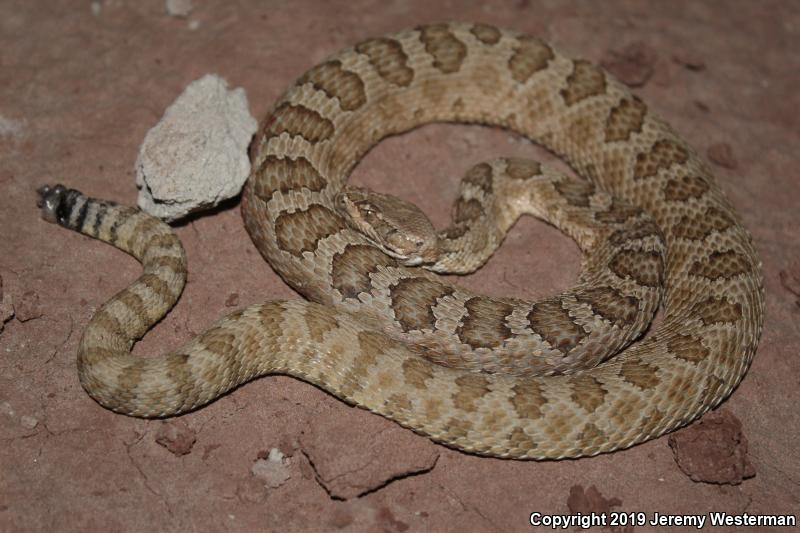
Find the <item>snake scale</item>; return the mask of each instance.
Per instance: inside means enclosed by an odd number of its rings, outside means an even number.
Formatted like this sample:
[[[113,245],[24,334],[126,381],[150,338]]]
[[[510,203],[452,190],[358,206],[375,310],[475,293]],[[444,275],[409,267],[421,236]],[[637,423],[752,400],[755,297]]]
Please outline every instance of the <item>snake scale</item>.
[[[185,345],[158,358],[134,358],[129,350],[177,301],[187,276],[185,254],[176,234],[165,224],[133,208],[90,198],[61,186],[41,188],[41,207],[45,219],[112,244],[142,261],[144,274],[97,310],[83,334],[78,351],[79,378],[86,391],[104,407],[132,416],[161,417],[193,410],[259,375],[287,374],[314,384],[348,403],[376,412],[436,441],[472,453],[508,458],[535,459],[589,456],[635,445],[687,424],[726,398],[742,379],[754,355],[763,324],[762,269],[749,236],[700,157],[620,83],[588,61],[570,59],[537,38],[483,24],[432,24],[360,42],[307,71],[282,97],[262,125],[255,141],[253,169],[242,196],[244,223],[258,249],[285,281],[309,300],[275,301],[236,311]],[[380,210],[381,196],[346,189],[346,177],[365,152],[383,138],[435,121],[485,124],[512,129],[561,156],[583,179],[559,178],[537,163],[512,158],[479,164],[467,174],[453,212],[453,225],[436,235],[443,253],[434,259],[425,242],[396,233]],[[578,286],[537,304],[511,298],[489,298],[452,285],[430,270],[467,272],[480,266],[520,214],[535,214],[567,231],[586,254]],[[644,339],[633,346],[657,308],[663,286],[663,321]],[[386,239],[383,244],[356,229],[353,216]],[[397,250],[406,241],[419,248],[411,259]],[[503,199],[510,189],[518,200]]]

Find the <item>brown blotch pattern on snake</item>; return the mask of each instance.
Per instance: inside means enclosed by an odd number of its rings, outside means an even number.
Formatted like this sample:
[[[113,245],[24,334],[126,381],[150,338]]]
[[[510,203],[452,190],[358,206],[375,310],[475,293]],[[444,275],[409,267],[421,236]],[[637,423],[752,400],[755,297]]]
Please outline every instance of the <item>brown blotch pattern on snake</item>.
[[[513,179],[525,180],[537,175],[541,174],[541,164],[532,160],[516,158],[508,158],[506,161],[506,174]]]
[[[541,387],[536,383],[532,381],[528,382],[518,382],[512,389],[512,393],[511,402],[515,411],[521,418],[533,420],[540,418],[543,414],[542,408],[548,403],[546,397],[544,396]]]
[[[491,166],[486,163],[480,163],[469,170],[462,181],[463,183],[471,185],[478,188],[486,194],[491,194],[492,191],[493,173]]]
[[[345,299],[352,298],[357,298],[360,293],[366,293],[371,291],[372,287],[370,276],[382,267],[390,267],[397,266],[397,262],[377,248],[367,245],[350,244],[343,251],[334,255],[331,266],[331,274],[332,284],[342,295]]]
[[[326,333],[333,331],[340,327],[339,322],[333,314],[320,312],[317,307],[309,307],[304,314],[306,324],[310,337],[317,343],[322,343]]]
[[[567,87],[561,90],[561,95],[567,106],[571,106],[587,98],[604,93],[606,85],[605,75],[602,70],[587,61],[581,60],[577,60],[573,62],[573,72],[567,77]]]
[[[451,439],[456,440],[466,438],[469,431],[473,428],[473,424],[469,420],[452,417],[447,422],[445,426],[445,432]]]
[[[520,83],[525,83],[531,76],[547,67],[549,63],[555,56],[552,49],[542,41],[533,37],[524,36],[518,39],[518,46],[515,48],[513,56],[509,59],[508,65],[513,79]]]
[[[631,227],[626,227],[615,231],[608,239],[609,243],[616,247],[619,247],[629,242],[649,240],[663,243],[663,238],[657,226],[651,221],[646,221]]]
[[[420,27],[420,40],[424,44],[426,52],[430,54],[433,58],[433,66],[443,73],[448,74],[456,72],[460,69],[467,52],[466,46],[452,34],[447,24],[438,24]]]
[[[359,352],[359,356],[352,359],[345,373],[342,386],[343,394],[350,396],[356,393],[363,391],[367,375],[376,363],[385,348],[382,339],[374,339],[376,333],[367,331],[358,333]]]
[[[667,347],[669,351],[678,357],[690,363],[698,363],[706,359],[710,350],[703,345],[700,338],[690,335],[678,334],[668,342]]]
[[[623,379],[642,390],[648,390],[657,386],[661,381],[657,374],[659,368],[648,364],[640,358],[634,358],[623,363],[620,369],[620,374]]]
[[[569,314],[567,310],[563,308],[559,299],[551,299],[534,304],[527,317],[531,329],[545,340],[550,346],[566,355],[586,337],[587,333]]]
[[[699,198],[708,191],[709,187],[708,183],[702,178],[698,176],[690,175],[670,179],[665,183],[662,190],[665,200],[672,202],[683,202],[691,198]]]
[[[686,239],[696,241],[703,240],[715,232],[723,232],[734,226],[735,222],[729,214],[712,206],[704,212],[700,212],[682,216],[671,229],[675,238]]]
[[[410,411],[412,407],[412,403],[406,394],[400,393],[394,393],[386,400],[385,405],[389,412],[395,415],[399,415]]]
[[[594,448],[607,439],[609,437],[602,430],[598,428],[596,424],[589,422],[584,425],[577,437],[578,444],[584,451],[588,453]]]
[[[570,377],[569,381],[572,388],[572,392],[570,397],[574,402],[585,410],[590,413],[595,411],[603,403],[608,392],[596,378],[589,376],[576,375]]]
[[[328,97],[337,99],[343,111],[353,111],[363,106],[367,99],[364,84],[360,77],[355,73],[344,70],[340,61],[336,60],[331,60],[316,66],[299,79],[298,84],[311,83],[316,89],[324,92]]]
[[[640,305],[635,297],[623,295],[620,291],[611,287],[593,287],[584,290],[576,294],[575,297],[578,302],[589,305],[592,310],[593,314],[598,315],[619,327],[626,327],[633,323]]]
[[[453,293],[454,289],[442,283],[419,277],[421,278],[404,278],[391,287],[390,292],[395,318],[404,331],[431,330],[435,328],[436,320],[432,309],[440,299]]]
[[[699,260],[694,262],[689,270],[689,274],[706,278],[710,280],[729,279],[751,272],[752,266],[745,255],[732,251],[725,252],[712,252],[708,257],[703,260]]]
[[[463,198],[459,198],[455,205],[453,220],[455,224],[476,220],[484,215],[484,210],[482,204],[478,200],[472,199],[466,200]]]
[[[464,305],[467,311],[456,331],[458,338],[463,342],[473,348],[496,348],[513,336],[511,331],[506,323],[506,319],[513,311],[513,306],[495,299],[483,297],[475,297],[466,301]]]
[[[554,185],[556,191],[566,200],[568,204],[578,207],[589,207],[591,198],[595,192],[595,186],[590,182],[584,180],[568,179],[558,181]]]
[[[604,134],[606,142],[625,141],[629,140],[632,134],[641,132],[647,110],[645,104],[637,97],[623,98],[616,107],[612,109],[606,121]]]
[[[623,279],[630,278],[637,282],[640,285],[651,287],[657,287],[661,285],[663,277],[663,263],[661,254],[653,251],[644,251],[623,249],[616,253],[608,265],[610,270],[619,277]]]
[[[686,149],[675,141],[670,139],[664,139],[654,143],[650,150],[638,154],[636,160],[634,168],[634,179],[637,180],[648,178],[656,175],[660,170],[669,168],[675,164],[684,164],[688,158],[688,153]]]
[[[265,139],[287,133],[291,136],[299,136],[311,143],[317,143],[328,139],[333,135],[334,127],[331,121],[323,117],[316,111],[301,105],[294,105],[287,103],[283,103],[276,108],[267,124],[265,132]]]
[[[742,316],[742,311],[741,304],[737,302],[731,302],[726,298],[712,297],[698,303],[693,306],[691,314],[699,318],[705,325],[709,325],[719,323],[732,323],[738,321]]]
[[[309,160],[302,156],[292,159],[287,157],[281,158],[270,155],[264,160],[256,171],[255,194],[265,202],[269,202],[277,191],[285,195],[291,191],[299,192],[305,189],[312,192],[318,192],[324,189],[327,183]]]
[[[404,87],[410,85],[414,77],[414,71],[407,65],[408,57],[397,40],[385,38],[374,38],[355,45],[355,50],[368,56],[370,63],[381,78],[394,85]]]
[[[427,380],[432,378],[433,374],[430,367],[430,363],[414,358],[410,359],[406,359],[402,364],[403,375],[405,383],[417,389],[425,389]]]
[[[457,392],[452,395],[452,400],[457,408],[466,411],[473,411],[476,407],[475,402],[483,397],[490,392],[488,379],[480,375],[470,373],[456,378],[455,383],[458,388]]]
[[[539,445],[520,427],[515,427],[509,435],[507,436],[509,448],[517,450],[535,450]]]
[[[282,213],[276,218],[275,225],[278,247],[282,250],[299,257],[305,252],[315,252],[319,241],[332,235],[346,228],[346,224],[341,217],[326,207],[318,204],[312,204],[306,210]]]
[[[501,39],[502,33],[495,27],[490,25],[478,23],[473,25],[470,31],[474,36],[484,44],[493,45],[497,43]]]

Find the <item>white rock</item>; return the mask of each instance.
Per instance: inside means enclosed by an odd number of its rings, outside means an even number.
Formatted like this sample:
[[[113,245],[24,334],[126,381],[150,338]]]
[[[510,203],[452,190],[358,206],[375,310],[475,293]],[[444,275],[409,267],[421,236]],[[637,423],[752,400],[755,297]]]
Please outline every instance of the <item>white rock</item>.
[[[10,417],[12,417],[16,414],[13,408],[9,402],[5,401],[4,402],[0,402],[0,413],[4,413],[6,415]]]
[[[34,429],[38,424],[38,420],[30,415],[25,415],[20,418],[20,422],[25,428],[30,429]]]
[[[174,221],[192,212],[212,207],[238,194],[250,172],[250,163],[246,148],[259,125],[249,112],[247,97],[243,89],[228,90],[226,81],[215,75],[208,75],[191,83],[168,109],[159,123],[148,132],[141,147],[136,164],[136,183],[139,188],[138,205],[145,211],[168,221]]]
[[[273,448],[270,449],[267,460],[274,463],[279,463],[284,464],[285,455],[277,448]]]
[[[193,8],[192,1],[190,0],[166,0],[166,5],[165,5],[167,12],[170,16],[181,17],[185,17],[189,15]]]
[[[23,130],[23,126],[21,121],[10,119],[0,115],[0,137],[4,137],[6,136],[13,137],[17,137],[21,136]]]
[[[267,459],[258,459],[251,468],[251,472],[254,476],[263,481],[266,488],[278,488],[291,478],[291,473],[288,468],[289,462],[282,452],[276,448],[272,448],[269,453]]]

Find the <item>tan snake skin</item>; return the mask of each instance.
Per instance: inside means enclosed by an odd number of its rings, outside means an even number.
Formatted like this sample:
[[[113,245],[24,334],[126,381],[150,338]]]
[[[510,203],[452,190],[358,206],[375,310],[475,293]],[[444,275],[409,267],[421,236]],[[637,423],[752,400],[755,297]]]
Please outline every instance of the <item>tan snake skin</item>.
[[[144,264],[143,276],[108,302],[94,315],[81,340],[77,359],[82,386],[103,406],[132,416],[163,416],[195,409],[256,376],[279,373],[309,381],[349,403],[374,411],[435,440],[472,453],[504,457],[538,459],[586,456],[631,446],[686,424],[725,399],[745,374],[756,348],[763,320],[763,291],[760,264],[749,237],[701,159],[639,100],[604,72],[586,61],[567,59],[541,40],[485,25],[456,23],[426,26],[362,42],[308,71],[281,99],[260,130],[252,174],[242,197],[244,222],[257,247],[282,278],[311,301],[272,302],[237,311],[179,349],[156,359],[131,356],[131,345],[170,309],[182,290],[186,272],[184,251],[170,227],[136,210],[89,198],[60,186],[41,189],[44,218],[111,243],[137,257]],[[469,172],[454,212],[454,225],[441,233],[444,255],[437,264],[444,270],[459,269],[461,236],[483,232],[484,257],[466,271],[485,260],[519,214],[542,215],[572,235],[588,254],[578,287],[540,303],[480,296],[451,285],[425,269],[405,267],[347,224],[336,204],[352,166],[381,138],[434,121],[479,123],[508,127],[558,153],[589,181],[543,180],[547,194],[527,193],[530,205],[497,209],[479,197],[516,180],[524,191],[548,171],[529,161],[501,160]],[[587,369],[639,335],[656,306],[661,282],[664,286],[664,319],[646,339],[595,367]],[[483,219],[499,219],[495,236],[474,228]],[[548,214],[533,206],[543,201],[557,204]],[[576,219],[598,228],[585,234]]]

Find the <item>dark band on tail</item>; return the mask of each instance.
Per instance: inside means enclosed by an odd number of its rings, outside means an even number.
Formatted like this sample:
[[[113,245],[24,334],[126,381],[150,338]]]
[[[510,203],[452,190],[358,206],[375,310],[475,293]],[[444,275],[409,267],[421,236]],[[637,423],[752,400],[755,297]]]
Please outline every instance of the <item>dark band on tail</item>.
[[[110,208],[118,205],[114,203],[87,197],[77,190],[67,188],[60,184],[53,186],[46,185],[38,189],[39,199],[37,204],[41,209],[42,216],[46,221],[58,224],[69,229],[95,237],[99,235],[101,226]],[[87,219],[92,223],[87,228]]]

